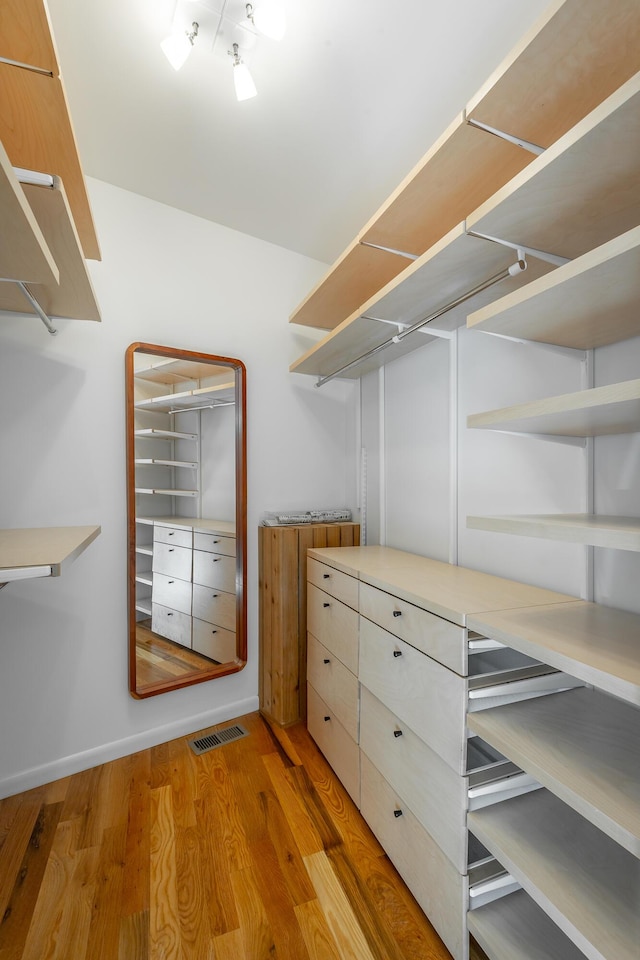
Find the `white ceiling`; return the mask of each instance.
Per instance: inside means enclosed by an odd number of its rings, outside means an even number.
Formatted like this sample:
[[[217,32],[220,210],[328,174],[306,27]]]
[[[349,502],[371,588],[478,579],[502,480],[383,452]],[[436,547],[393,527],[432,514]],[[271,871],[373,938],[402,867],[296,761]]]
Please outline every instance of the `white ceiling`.
[[[244,12],[243,0],[229,0],[214,49],[212,41],[224,0],[202,0],[188,4],[203,29],[190,58],[177,74],[160,51],[160,42],[170,31],[176,0],[47,0],[84,171],[91,176],[328,263],[335,259],[547,6],[548,0],[439,0],[286,0],[288,34],[280,44],[262,37],[245,57],[258,88],[258,97],[238,104],[233,89],[231,60],[227,55],[230,15]]]

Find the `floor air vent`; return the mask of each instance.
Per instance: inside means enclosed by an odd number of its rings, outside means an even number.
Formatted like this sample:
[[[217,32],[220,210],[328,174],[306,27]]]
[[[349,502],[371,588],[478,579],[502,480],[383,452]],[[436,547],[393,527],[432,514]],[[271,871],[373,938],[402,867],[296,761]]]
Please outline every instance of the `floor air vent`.
[[[189,745],[195,754],[199,755],[249,735],[247,731],[240,725],[234,725],[227,728],[206,734],[196,739],[189,741]]]

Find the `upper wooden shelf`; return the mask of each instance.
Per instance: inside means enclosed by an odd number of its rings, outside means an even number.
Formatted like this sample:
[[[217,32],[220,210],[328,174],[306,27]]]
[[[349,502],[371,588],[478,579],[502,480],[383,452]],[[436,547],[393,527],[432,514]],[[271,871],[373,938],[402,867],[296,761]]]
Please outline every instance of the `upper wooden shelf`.
[[[470,932],[492,960],[561,960],[584,960],[585,956],[522,889],[467,913]]]
[[[229,366],[217,365],[213,363],[174,359],[168,359],[162,358],[134,371],[134,378],[168,385],[210,378],[216,376],[229,376]]]
[[[547,790],[542,789],[468,813],[468,828],[522,885],[527,892],[573,942],[591,959],[637,960],[640,937],[640,861]]]
[[[227,404],[235,401],[235,382],[230,382],[213,386],[203,387],[177,393],[145,399],[135,402],[136,410],[168,413],[173,412],[179,412],[181,408],[190,409],[196,408],[201,409],[220,403]],[[140,435],[137,430],[135,435]]]
[[[632,380],[573,393],[520,404],[491,411],[470,415],[467,419],[468,428],[482,428],[551,435],[583,437],[640,431],[640,380]]]
[[[472,329],[580,349],[590,349],[640,335],[640,225],[605,243],[526,286],[468,315],[467,326]]]
[[[59,72],[58,63],[46,6],[43,0],[2,0],[0,7],[0,57],[33,67],[57,76]]]
[[[554,514],[549,515],[482,516],[467,516],[467,527],[495,532],[572,542],[601,547],[640,552],[640,518],[630,517],[578,514]]]
[[[517,610],[503,610],[470,615],[467,622],[468,628],[507,645],[634,705],[640,706],[640,649],[637,642],[640,632],[640,615],[585,601],[522,608]]]
[[[25,529],[10,529],[0,530],[0,583],[37,576],[60,576],[66,567],[78,557],[99,534],[101,530],[100,526],[72,526]]]
[[[554,695],[488,709],[468,716],[469,729],[494,747],[636,857],[640,857],[640,711],[596,690],[581,688]]]
[[[333,329],[404,268],[405,261],[397,255],[362,245],[368,242],[419,256],[532,161],[534,155],[469,125],[468,121],[477,121],[548,148],[636,72],[640,29],[640,9],[634,0],[608,0],[605,12],[601,0],[567,0],[552,3],[538,23],[529,31],[429,151],[370,220],[330,270],[293,313],[290,321],[314,327]]]
[[[463,222],[455,226],[450,232],[327,335],[290,366],[291,372],[326,376],[390,340],[397,331],[397,323],[407,326],[435,312],[511,266],[516,260],[516,252],[501,245],[468,236]],[[465,323],[470,304],[476,308],[524,284],[529,280],[545,274],[552,268],[546,263],[531,257],[527,270],[486,289],[434,321],[434,327],[450,330]],[[381,352],[352,367],[341,376],[355,378],[427,343],[433,339],[427,326],[398,343],[391,343]]]

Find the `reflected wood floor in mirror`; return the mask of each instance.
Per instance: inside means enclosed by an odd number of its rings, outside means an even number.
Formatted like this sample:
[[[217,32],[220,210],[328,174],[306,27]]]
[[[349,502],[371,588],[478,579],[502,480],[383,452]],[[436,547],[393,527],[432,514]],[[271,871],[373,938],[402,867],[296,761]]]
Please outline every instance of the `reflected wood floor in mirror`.
[[[144,687],[168,680],[175,680],[209,670],[216,662],[183,646],[164,639],[142,623],[136,624],[136,674],[138,690],[142,690]]]
[[[4,960],[302,960],[447,960],[449,955],[302,725],[273,732],[257,713],[238,719],[251,735],[197,757],[182,738],[0,801],[0,957]]]

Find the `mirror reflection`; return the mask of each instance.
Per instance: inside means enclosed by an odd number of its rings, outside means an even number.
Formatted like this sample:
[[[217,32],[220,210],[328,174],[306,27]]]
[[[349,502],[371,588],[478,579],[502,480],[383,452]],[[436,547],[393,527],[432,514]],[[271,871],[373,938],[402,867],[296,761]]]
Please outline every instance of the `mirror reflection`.
[[[129,542],[129,624],[130,692],[136,697],[146,697],[241,670],[246,660],[246,604],[244,588],[246,559],[245,368],[239,360],[138,342],[128,347],[126,360]]]

